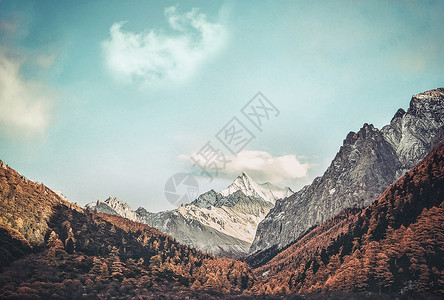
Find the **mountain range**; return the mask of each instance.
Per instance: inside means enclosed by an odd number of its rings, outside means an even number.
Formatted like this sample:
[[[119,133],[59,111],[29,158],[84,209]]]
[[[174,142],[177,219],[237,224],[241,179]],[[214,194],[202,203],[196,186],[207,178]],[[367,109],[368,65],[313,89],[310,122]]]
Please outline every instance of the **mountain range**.
[[[267,214],[277,201],[294,194],[290,188],[280,188],[270,183],[259,184],[243,171],[227,188],[219,192],[211,190],[201,195],[189,204],[181,205],[178,209],[156,213],[152,213],[143,208],[138,208],[135,212],[123,201],[115,197],[110,197],[104,201],[92,202],[86,205],[87,209],[103,213],[118,215],[137,222],[148,224],[173,237],[180,243],[194,247],[208,253],[220,256],[233,257],[245,256],[248,252],[256,232],[257,225]]]
[[[190,203],[171,211],[151,213],[142,208],[133,211],[126,203],[115,197],[90,203],[84,208],[67,201],[61,192],[54,192],[43,184],[27,179],[0,160],[0,299],[110,299],[136,298],[147,299],[251,299],[255,298],[276,299],[392,299],[390,295],[404,299],[442,299],[444,289],[444,89],[436,89],[413,96],[407,111],[399,109],[388,125],[380,130],[367,123],[357,132],[350,132],[326,172],[296,193],[287,188],[281,189],[269,183],[259,184],[243,172],[224,191],[209,190]],[[211,255],[243,257],[238,260]]]
[[[281,189],[269,183],[258,184],[244,172],[237,177],[229,187],[219,192],[211,190],[201,195],[190,204],[183,205],[176,210],[152,213],[143,208],[134,211],[124,202],[112,196],[106,200],[90,203],[85,207],[99,212],[116,214],[134,221],[150,225],[170,235],[181,243],[192,246],[211,254],[237,258],[260,251],[271,252],[284,248],[312,227],[331,218],[345,209],[366,207],[375,201],[388,186],[418,163],[430,150],[434,138],[444,129],[444,89],[436,89],[413,96],[407,111],[400,108],[395,114],[390,123],[380,130],[367,123],[357,132],[349,132],[335,157],[323,175],[314,179],[313,183],[295,193],[289,188]]]
[[[97,213],[67,202],[45,186],[26,179],[0,161],[0,206],[2,213],[0,220],[0,299],[53,299],[82,298],[105,299],[113,298],[182,299],[257,299],[304,299],[306,294],[308,299],[392,299],[387,294],[397,295],[406,299],[440,299],[444,291],[444,267],[442,259],[444,252],[444,134],[434,149],[422,162],[393,184],[369,207],[362,209],[347,209],[330,219],[314,227],[264,263],[258,260],[261,252],[249,257],[253,269],[246,264],[232,259],[217,258],[180,244],[170,237],[149,226],[114,215]]]

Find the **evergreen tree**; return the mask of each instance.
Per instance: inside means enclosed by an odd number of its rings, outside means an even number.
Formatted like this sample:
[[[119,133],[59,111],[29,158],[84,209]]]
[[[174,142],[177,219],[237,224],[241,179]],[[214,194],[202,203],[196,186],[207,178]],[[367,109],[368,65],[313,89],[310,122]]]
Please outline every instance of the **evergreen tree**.
[[[74,243],[72,239],[73,238],[69,238],[66,243],[65,248],[65,249],[67,253],[72,254],[74,251],[74,247],[75,249]]]

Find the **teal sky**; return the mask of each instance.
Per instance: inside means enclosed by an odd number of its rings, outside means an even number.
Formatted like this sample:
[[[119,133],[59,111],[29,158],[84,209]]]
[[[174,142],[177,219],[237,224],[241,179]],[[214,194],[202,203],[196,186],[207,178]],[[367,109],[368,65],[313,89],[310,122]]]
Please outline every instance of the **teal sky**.
[[[164,184],[171,175],[181,172],[195,172],[201,191],[225,188],[242,168],[259,181],[267,181],[296,190],[324,172],[349,131],[357,131],[366,121],[379,128],[388,123],[398,108],[407,109],[411,95],[444,86],[444,1],[354,1],[343,1],[0,1],[0,158],[23,175],[61,191],[73,202],[84,204],[113,195],[129,203],[134,209],[141,206],[153,211],[175,208],[164,198]],[[190,163],[189,157],[210,140],[227,153],[214,136],[234,116],[238,117],[256,136],[212,182],[199,176],[199,170]],[[267,121],[259,132],[239,111],[259,90],[281,111],[278,116]]]

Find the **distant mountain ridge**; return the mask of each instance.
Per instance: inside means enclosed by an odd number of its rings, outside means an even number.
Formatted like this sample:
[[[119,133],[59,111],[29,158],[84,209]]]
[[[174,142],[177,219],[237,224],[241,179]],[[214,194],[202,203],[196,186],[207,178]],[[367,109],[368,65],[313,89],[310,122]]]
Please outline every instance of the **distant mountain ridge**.
[[[132,211],[131,207],[126,203],[116,197],[111,196],[104,201],[98,200],[95,202],[88,203],[85,207],[86,209],[96,211],[101,213],[105,213],[113,215],[117,215],[128,219],[132,221],[138,222],[142,221],[136,212]]]
[[[286,199],[277,201],[275,206],[259,225],[249,253],[253,253],[273,247],[282,248],[298,238],[304,232],[311,227],[329,219],[345,209],[366,207],[376,200],[385,189],[408,170],[414,166],[430,151],[432,142],[444,126],[444,89],[440,88],[412,96],[409,108],[406,113],[403,109],[398,110],[389,124],[380,130],[367,123],[357,132],[350,132],[345,139],[335,158],[322,177],[315,178],[311,185],[306,186]]]
[[[178,209],[156,213],[152,213],[143,208],[134,211],[123,201],[113,196],[104,201],[93,202],[86,205],[87,209],[99,212],[122,216],[133,221],[144,223],[154,227],[165,233],[170,235],[183,244],[192,246],[205,252],[221,256],[238,257],[245,255],[248,251],[255,235],[258,224],[267,214],[278,199],[290,196],[294,192],[289,188],[280,188],[269,183],[259,184],[243,171],[228,188],[220,192],[211,190],[201,195],[189,204],[181,205]]]

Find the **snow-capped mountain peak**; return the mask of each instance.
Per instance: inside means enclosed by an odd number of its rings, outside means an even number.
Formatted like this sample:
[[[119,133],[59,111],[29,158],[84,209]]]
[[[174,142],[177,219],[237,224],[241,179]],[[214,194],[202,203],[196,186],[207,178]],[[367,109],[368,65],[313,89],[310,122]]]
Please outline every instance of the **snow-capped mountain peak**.
[[[266,183],[260,184],[255,181],[248,175],[243,171],[233,182],[227,189],[220,191],[220,194],[227,196],[232,194],[237,191],[241,191],[247,196],[252,196],[259,197],[274,204],[276,200],[286,198],[294,193],[289,187],[283,188],[278,187],[270,183]]]
[[[129,205],[117,198],[111,196],[104,201],[92,202],[86,205],[87,209],[103,213],[119,215],[128,219],[150,225],[172,236],[179,242],[196,247],[202,250],[213,254],[231,256],[243,255],[247,253],[255,235],[258,224],[263,220],[278,199],[285,198],[293,193],[290,188],[280,188],[269,183],[259,184],[243,171],[226,190],[219,192],[211,190],[201,195],[191,203],[180,206],[178,209],[156,213],[151,213],[142,208],[132,211]]]
[[[129,219],[133,221],[139,222],[141,221],[139,217],[136,212],[132,211],[131,207],[126,203],[116,197],[111,196],[103,202],[99,200],[95,202],[88,203],[86,206],[87,209],[94,210],[98,212],[113,214],[119,215],[125,218]]]

